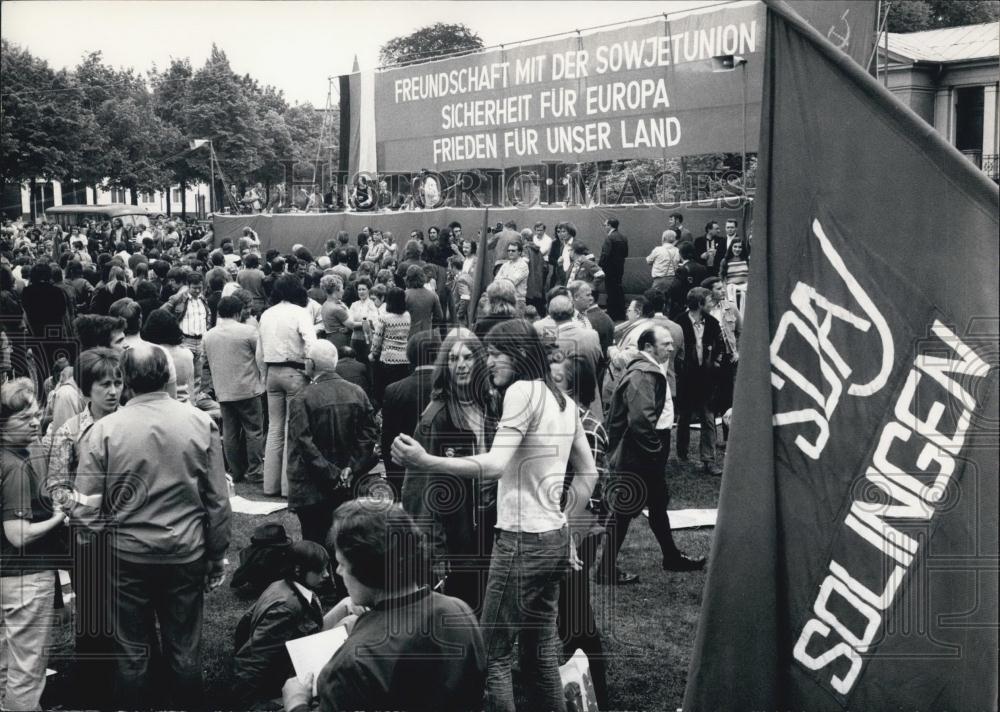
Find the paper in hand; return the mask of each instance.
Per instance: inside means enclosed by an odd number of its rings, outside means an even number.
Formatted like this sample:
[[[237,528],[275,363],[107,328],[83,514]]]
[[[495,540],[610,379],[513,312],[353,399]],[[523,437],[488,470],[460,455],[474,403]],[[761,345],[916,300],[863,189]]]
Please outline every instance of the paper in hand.
[[[304,681],[309,673],[313,675],[312,693],[314,697],[317,693],[317,683],[320,672],[348,637],[347,629],[343,626],[338,626],[329,630],[285,642],[295,672],[300,681]]]

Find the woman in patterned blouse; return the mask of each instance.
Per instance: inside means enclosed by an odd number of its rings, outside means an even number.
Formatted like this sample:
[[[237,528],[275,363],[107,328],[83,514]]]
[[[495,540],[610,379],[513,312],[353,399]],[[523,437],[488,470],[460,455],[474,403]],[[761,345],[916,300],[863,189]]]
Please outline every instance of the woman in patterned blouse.
[[[374,367],[374,392],[376,403],[380,404],[386,387],[391,384],[406,377],[409,372],[409,363],[406,352],[411,323],[410,315],[406,310],[406,296],[403,290],[393,286],[388,289],[385,302],[386,312],[381,316],[373,335],[370,360]]]

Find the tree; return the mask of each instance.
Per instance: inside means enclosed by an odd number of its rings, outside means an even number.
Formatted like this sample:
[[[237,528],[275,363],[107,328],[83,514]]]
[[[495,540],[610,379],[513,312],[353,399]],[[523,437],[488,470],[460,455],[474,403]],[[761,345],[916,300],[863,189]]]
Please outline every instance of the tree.
[[[159,187],[169,195],[169,189],[174,185],[180,185],[182,201],[182,213],[186,211],[186,188],[199,179],[205,162],[205,156],[191,152],[189,141],[193,138],[189,130],[187,108],[190,91],[190,83],[194,73],[190,62],[187,58],[181,59],[174,58],[166,70],[161,72],[154,66],[149,74],[152,87],[154,112],[163,124],[164,133],[163,144],[165,155],[163,163],[163,184]],[[171,201],[166,200],[169,213]]]
[[[87,108],[97,120],[103,140],[100,158],[89,158],[86,169],[96,182],[106,178],[108,185],[130,189],[132,204],[138,204],[139,192],[161,187],[169,173],[164,163],[170,149],[169,140],[173,137],[162,120],[156,115],[154,101],[143,78],[130,69],[115,69],[103,63],[101,51],[89,53],[74,72],[74,77]]]
[[[889,32],[913,32],[959,26],[1000,21],[1000,4],[995,0],[899,0],[892,3],[889,13],[888,28]]]
[[[4,182],[32,181],[37,178],[48,179],[63,179],[71,176],[98,139],[93,116],[82,102],[71,75],[67,71],[54,72],[45,61],[34,57],[32,53],[4,40],[0,49],[0,72],[4,76],[2,101],[0,107],[0,176]]]
[[[192,76],[186,101],[187,120],[185,126],[190,139],[211,139],[223,176],[216,175],[216,179],[239,183],[250,179],[252,173],[262,167],[261,147],[264,140],[263,126],[242,82],[233,72],[225,53],[214,45],[207,63]],[[192,152],[189,162],[199,178],[207,182],[210,178],[208,152]],[[217,183],[215,195],[221,195]]]
[[[448,54],[465,54],[482,48],[484,44],[481,37],[464,24],[439,23],[421,28],[408,35],[395,38],[387,42],[380,48],[379,59],[382,66],[402,66],[430,61]]]

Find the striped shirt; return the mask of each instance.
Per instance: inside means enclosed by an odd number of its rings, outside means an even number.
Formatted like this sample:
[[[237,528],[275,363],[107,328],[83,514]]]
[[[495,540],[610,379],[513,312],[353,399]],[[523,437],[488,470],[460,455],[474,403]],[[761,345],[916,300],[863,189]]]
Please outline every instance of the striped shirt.
[[[729,285],[745,285],[748,280],[748,273],[749,269],[748,264],[745,260],[733,258],[727,261],[726,266],[727,267],[725,275],[726,280]]]
[[[196,298],[192,297],[187,300],[184,314],[180,324],[180,328],[182,333],[187,336],[201,336],[208,331],[208,309],[207,305],[201,297]]]
[[[371,352],[372,358],[389,365],[400,365],[409,363],[406,353],[406,349],[410,331],[411,321],[409,311],[399,315],[386,311],[379,322],[374,333]]]

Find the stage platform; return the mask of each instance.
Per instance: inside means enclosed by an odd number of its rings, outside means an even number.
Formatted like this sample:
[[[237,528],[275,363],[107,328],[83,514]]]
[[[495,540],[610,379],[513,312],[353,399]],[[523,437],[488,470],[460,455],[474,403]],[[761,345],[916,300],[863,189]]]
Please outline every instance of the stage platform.
[[[244,227],[250,226],[259,236],[263,252],[272,248],[288,253],[293,245],[301,244],[317,256],[324,254],[326,241],[342,230],[350,232],[352,245],[356,244],[356,236],[366,226],[391,232],[401,251],[412,230],[418,229],[426,233],[431,226],[442,228],[456,220],[462,224],[464,238],[475,240],[484,226],[514,220],[520,229],[531,227],[538,221],[545,223],[549,235],[555,237],[555,224],[566,221],[573,223],[577,230],[577,240],[584,242],[598,257],[605,236],[604,221],[613,217],[620,221],[620,231],[629,238],[629,255],[626,265],[624,284],[626,293],[641,293],[650,284],[650,268],[644,259],[659,242],[671,212],[684,214],[684,226],[695,236],[704,235],[704,225],[711,220],[723,221],[733,218],[739,221],[741,235],[750,216],[751,204],[738,199],[706,203],[690,203],[667,207],[648,205],[577,207],[555,206],[494,208],[459,208],[449,207],[425,210],[362,212],[261,214],[254,215],[213,216],[216,245],[226,236],[237,241]]]

